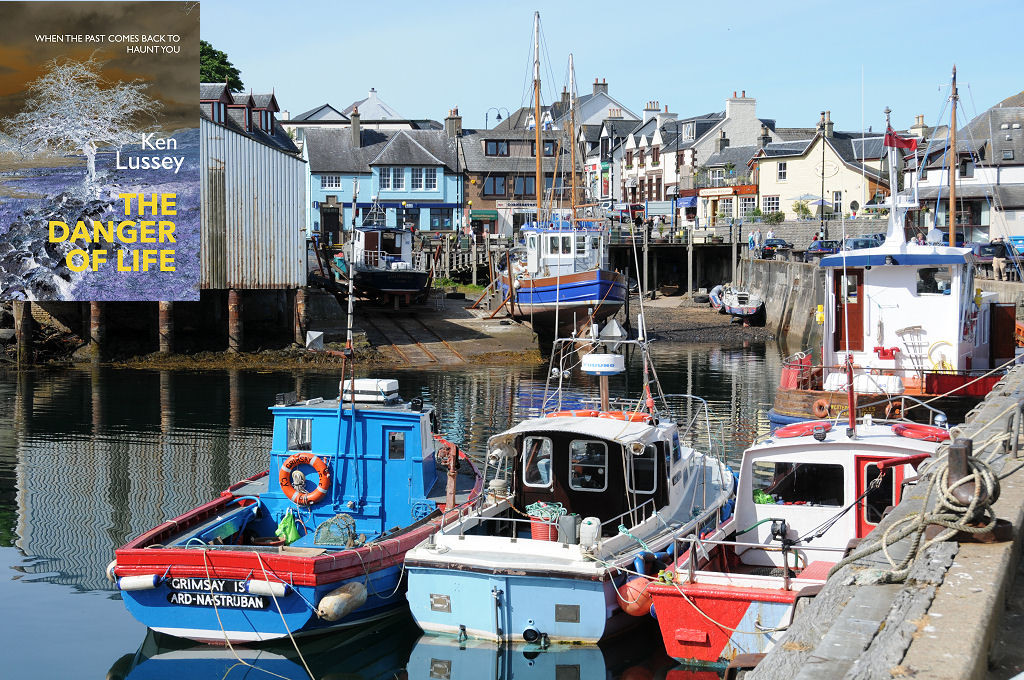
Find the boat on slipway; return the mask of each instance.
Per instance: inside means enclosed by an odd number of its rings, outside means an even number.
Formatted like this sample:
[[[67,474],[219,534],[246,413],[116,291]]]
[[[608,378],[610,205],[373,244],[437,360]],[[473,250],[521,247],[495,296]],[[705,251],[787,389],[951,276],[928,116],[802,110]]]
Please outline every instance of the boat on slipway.
[[[271,411],[274,423],[268,470],[230,486],[220,496],[150,530],[118,549],[106,573],[115,582],[130,613],[154,631],[208,643],[256,642],[350,626],[383,616],[403,606],[402,561],[407,551],[436,531],[446,510],[456,514],[475,500],[482,487],[481,477],[462,451],[433,432],[434,412],[419,399],[401,400],[396,380],[345,380],[339,398],[298,400],[294,392],[279,395]]]
[[[826,285],[820,362],[815,366],[811,354],[801,352],[786,358],[769,419],[775,427],[798,421],[836,417],[846,406],[845,355],[853,356],[857,413],[927,421],[933,412],[916,405],[925,401],[957,424],[991,389],[1014,356],[1015,305],[997,303],[998,295],[975,288],[975,260],[971,250],[934,244],[922,245],[907,242],[903,228],[907,211],[918,206],[916,176],[906,194],[894,193],[888,204],[890,211],[886,240],[878,247],[840,252],[820,259]],[[896,148],[909,148],[915,142],[897,137],[889,127],[885,138],[890,178],[898,175]]]
[[[673,535],[720,532],[731,520],[735,482],[731,470],[713,454],[706,401],[690,395],[664,395],[659,385],[640,317],[638,339],[628,339],[613,320],[600,335],[555,340],[543,413],[488,439],[488,462],[499,469],[485,496],[455,522],[446,522],[438,534],[406,555],[410,612],[426,633],[510,643],[595,643],[636,623],[634,601],[622,590],[632,569],[654,573],[673,558],[668,553]],[[609,397],[609,376],[624,371],[624,355],[617,352],[629,346],[641,362],[643,381],[638,396],[614,400]],[[599,376],[600,398],[570,402],[563,399],[580,341],[589,343],[592,351],[579,359],[582,372]]]
[[[571,54],[569,67],[570,93],[570,119],[567,138],[561,146],[569,148],[570,206],[563,218],[549,207],[546,220],[541,187],[546,186],[543,168],[540,97],[540,46],[539,12],[534,12],[534,125],[536,221],[520,230],[523,244],[511,250],[497,274],[495,284],[513,319],[529,322],[538,335],[548,340],[575,332],[593,323],[598,324],[617,313],[625,302],[628,291],[625,276],[609,268],[608,258],[609,230],[598,221],[577,217],[576,163],[576,93]],[[563,152],[555,145],[556,173],[563,161],[557,160]],[[552,187],[561,186],[560,178],[552,179]]]
[[[816,594],[851,542],[864,537],[878,525],[887,510],[900,502],[904,482],[915,475],[914,469],[951,436],[945,428],[906,421],[881,423],[868,415],[848,422],[820,421],[801,422],[782,427],[744,452],[739,472],[734,531],[723,540],[684,539],[681,543],[682,556],[674,570],[651,582],[648,589],[667,653],[678,661],[700,665],[731,661],[738,655],[767,653],[791,622],[801,604]]]
[[[420,302],[426,299],[430,276],[429,269],[417,266],[413,250],[413,235],[411,230],[401,227],[372,226],[367,224],[355,229],[351,241],[345,246],[345,256],[337,258],[339,267],[348,274],[346,259],[351,262],[355,290],[360,295],[378,300],[383,304]]]
[[[745,325],[760,322],[763,326],[764,318],[764,302],[760,296],[745,289],[738,289],[731,286],[717,285],[709,293],[709,304],[721,314],[728,314],[743,321]]]

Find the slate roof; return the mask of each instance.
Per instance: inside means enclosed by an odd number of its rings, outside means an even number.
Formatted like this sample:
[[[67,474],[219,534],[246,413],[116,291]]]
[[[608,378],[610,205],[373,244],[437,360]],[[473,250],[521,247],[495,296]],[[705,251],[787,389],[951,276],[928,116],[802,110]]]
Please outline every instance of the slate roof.
[[[371,88],[368,97],[354,102],[344,109],[341,113],[346,116],[350,116],[355,108],[358,107],[360,116],[363,121],[400,120],[408,120],[379,98],[375,89]]]
[[[504,131],[515,130],[525,130],[529,119],[534,114],[534,107],[529,107],[522,107],[512,112],[499,123],[494,126],[491,130],[500,130]],[[542,122],[545,118],[545,113],[551,113],[551,107],[541,105],[541,116]]]
[[[280,111],[279,106],[277,106],[276,99],[273,94],[255,94],[252,95],[254,102],[256,108],[264,109],[271,108],[275,111]]]
[[[339,122],[348,122],[348,117],[344,114],[333,107],[330,104],[326,103],[292,117],[288,122],[296,122],[317,121],[324,120],[322,119],[314,118],[315,115],[327,109],[336,113],[341,119]]]
[[[866,174],[877,180],[882,180],[881,175],[875,169],[862,167],[864,158],[855,148],[860,146],[862,133],[835,131],[831,137],[827,138],[827,142],[839,157],[847,164],[855,168],[858,172],[863,169]],[[774,142],[767,145],[764,149],[764,156],[771,158],[779,158],[799,156],[803,156],[818,137],[817,133],[809,139],[781,142]],[[882,136],[873,132],[871,137],[865,136],[865,148],[870,152],[875,147],[881,145]],[[880,157],[868,155],[867,159]]]
[[[535,130],[492,130],[464,130],[462,140],[464,168],[467,172],[481,172],[485,173],[506,172],[525,174],[533,174],[535,167],[535,156],[486,156],[483,142],[487,140],[513,140],[517,139],[534,140]],[[571,162],[568,153],[563,153],[560,158],[550,157],[542,157],[542,167],[545,172],[556,172],[556,162],[558,172],[568,172]],[[542,141],[551,140],[562,141],[563,131],[557,130],[541,130]]]
[[[1008,99],[980,114],[966,125],[957,135],[959,148],[961,148],[960,140],[970,148],[982,148],[987,142],[990,150],[984,159],[985,164],[995,166],[1019,165],[1024,164],[1024,92]],[[1007,160],[1003,159],[1003,150],[1012,152],[1013,158]],[[1007,101],[1012,102],[1021,100],[1020,105],[1005,105]]]
[[[220,99],[227,86],[225,83],[200,83],[200,100],[216,100]]]
[[[371,165],[412,165],[433,166],[442,165],[453,172],[457,169],[455,140],[449,139],[444,131],[430,130],[388,130],[380,131],[365,129],[360,130],[361,147],[353,145],[353,133],[351,128],[309,128],[305,134],[305,148],[309,159],[311,172],[334,172],[354,174],[368,174],[372,172]]]
[[[703,165],[705,167],[717,167],[732,163],[737,169],[745,168],[753,156],[759,151],[761,147],[756,145],[727,147],[723,150],[712,154]]]
[[[582,125],[581,128],[582,136],[587,143],[591,144],[596,144],[600,142],[601,125],[597,124],[590,125]]]

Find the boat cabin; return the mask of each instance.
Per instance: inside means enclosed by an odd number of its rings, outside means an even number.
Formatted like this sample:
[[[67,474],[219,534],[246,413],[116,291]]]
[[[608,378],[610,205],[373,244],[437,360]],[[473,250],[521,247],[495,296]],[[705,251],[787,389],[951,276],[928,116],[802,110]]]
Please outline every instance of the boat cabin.
[[[926,383],[928,373],[948,373],[986,370],[1012,358],[1012,347],[1005,349],[992,338],[1013,336],[1014,321],[992,312],[998,295],[974,289],[974,259],[969,249],[887,242],[879,247],[829,255],[820,261],[827,280],[822,359],[823,366],[842,366],[849,352],[858,370],[854,385],[859,393],[885,393],[894,394],[945,391]],[[846,375],[838,372],[825,377],[824,390],[837,391],[845,387]]]
[[[525,247],[525,266],[527,274],[538,277],[564,275],[601,268],[608,269],[607,235],[601,227],[577,226],[574,230],[569,222],[557,222],[546,227],[525,226],[522,231]]]
[[[820,548],[844,548],[850,539],[866,536],[881,520],[886,509],[899,503],[902,480],[915,474],[909,465],[898,465],[885,473],[876,490],[868,487],[879,476],[878,461],[934,452],[936,443],[896,436],[889,425],[858,425],[856,436],[851,439],[841,426],[824,432],[824,439],[818,442],[812,435],[787,438],[776,436],[749,448],[745,453],[741,464],[736,511],[737,528],[755,528],[736,537],[740,542],[779,546],[778,536],[773,536],[773,524],[785,520],[787,538],[809,537],[824,529],[823,535],[794,548],[807,564],[819,560],[836,563],[842,553]],[[749,566],[782,566],[782,554],[777,550],[749,550],[737,553],[741,562]],[[868,494],[851,510],[839,516],[840,512],[866,492]],[[804,428],[813,424],[801,423]]]
[[[672,489],[684,479],[684,451],[674,425],[624,421],[613,417],[598,417],[595,410],[592,416],[560,416],[532,419],[490,439],[489,449],[514,462],[509,488],[516,508],[524,508],[535,503],[560,503],[569,515],[600,518],[604,536],[616,535],[619,522],[612,521],[645,504],[640,514],[650,516],[652,509],[668,506]]]
[[[411,231],[403,228],[376,226],[362,226],[355,229],[355,252],[353,260],[357,267],[391,270],[407,270],[412,268],[413,247],[413,236]]]

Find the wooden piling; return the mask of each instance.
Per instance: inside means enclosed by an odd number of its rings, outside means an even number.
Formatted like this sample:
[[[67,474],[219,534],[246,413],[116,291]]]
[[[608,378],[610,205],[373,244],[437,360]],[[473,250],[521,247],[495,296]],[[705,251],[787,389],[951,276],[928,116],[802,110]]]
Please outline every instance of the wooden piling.
[[[32,362],[33,353],[32,349],[33,320],[30,301],[15,300],[13,304],[13,309],[17,355],[17,364],[26,365]]]
[[[97,361],[101,359],[104,348],[105,334],[106,330],[104,321],[103,304],[104,303],[93,301],[89,303],[89,348],[93,360]]]
[[[158,322],[159,352],[162,354],[168,354],[173,353],[174,347],[173,302],[161,301],[158,304]]]
[[[236,353],[241,352],[244,338],[243,333],[243,307],[241,295],[236,289],[229,289],[228,294],[228,351]]]
[[[308,319],[306,293],[304,288],[300,288],[292,292],[294,314],[294,342],[305,347],[305,334],[308,324]]]

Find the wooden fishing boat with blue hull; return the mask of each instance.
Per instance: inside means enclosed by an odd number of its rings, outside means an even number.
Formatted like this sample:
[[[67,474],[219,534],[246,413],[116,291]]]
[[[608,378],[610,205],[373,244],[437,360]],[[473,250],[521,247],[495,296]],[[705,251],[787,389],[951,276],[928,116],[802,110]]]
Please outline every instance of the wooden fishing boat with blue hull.
[[[601,399],[583,408],[564,409],[561,399],[549,393],[547,414],[528,419],[488,440],[488,460],[500,468],[487,494],[468,514],[449,524],[406,556],[410,610],[420,627],[429,633],[499,641],[595,643],[636,623],[648,610],[623,588],[630,570],[656,571],[660,562],[668,562],[672,533],[713,532],[731,520],[734,475],[719,459],[688,446],[696,431],[708,426],[706,403],[697,397],[679,395],[690,407],[691,418],[681,420],[653,380],[645,380],[645,391],[636,402],[608,398],[607,375],[623,370],[623,355],[599,351],[634,344],[649,362],[646,340],[591,340],[595,350],[582,358],[583,371],[601,376]],[[550,374],[561,384],[563,358],[573,355],[580,339],[556,340]],[[648,364],[644,376],[655,375]]]
[[[155,631],[204,642],[256,642],[358,624],[387,615],[403,604],[402,562],[406,552],[436,531],[444,512],[474,501],[482,486],[481,478],[464,453],[432,432],[433,411],[419,400],[405,402],[397,396],[397,381],[361,379],[351,391],[346,380],[345,399],[296,401],[294,393],[279,395],[278,404],[270,409],[275,417],[269,470],[233,485],[211,501],[158,526],[117,550],[107,574],[115,581],[131,614]]]
[[[502,299],[507,299],[513,318],[533,323],[534,329],[551,337],[569,333],[589,323],[600,323],[620,310],[628,293],[624,275],[607,268],[607,236],[604,229],[580,224],[574,229],[566,222],[555,222],[545,227],[532,226],[523,228],[524,245],[512,251],[506,265],[500,272],[497,280]]]

